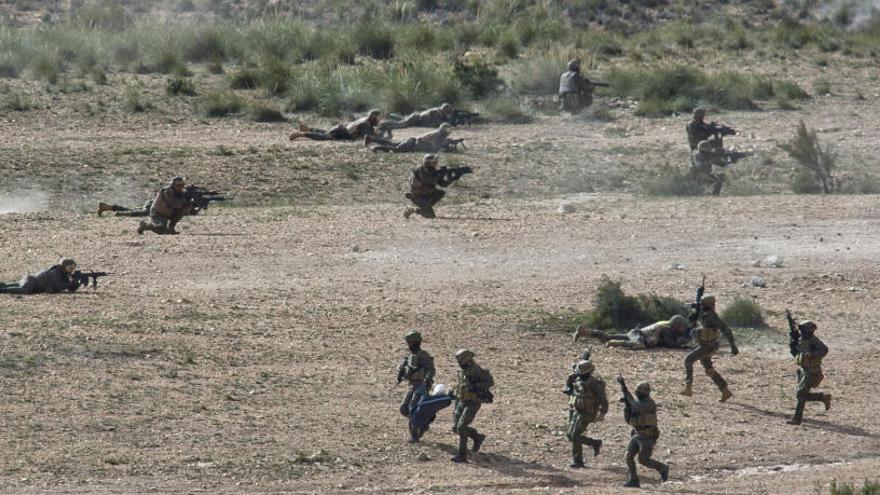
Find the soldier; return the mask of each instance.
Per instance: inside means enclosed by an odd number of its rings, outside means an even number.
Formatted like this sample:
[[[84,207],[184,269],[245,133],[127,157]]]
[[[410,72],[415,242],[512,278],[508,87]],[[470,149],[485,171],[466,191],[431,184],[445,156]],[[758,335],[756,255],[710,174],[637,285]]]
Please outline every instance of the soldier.
[[[640,487],[640,481],[636,470],[635,459],[638,455],[638,462],[644,466],[657,470],[663,482],[668,481],[669,469],[667,465],[651,458],[652,453],[660,434],[657,418],[657,407],[650,395],[650,384],[646,382],[639,383],[636,388],[636,399],[632,396],[626,388],[623,378],[619,376],[618,381],[623,389],[624,414],[626,422],[633,427],[631,434],[631,439],[627,449],[626,462],[629,474],[629,478],[623,487]]]
[[[739,353],[731,330],[715,311],[715,296],[707,295],[701,299],[697,315],[699,327],[695,331],[698,347],[687,354],[684,361],[686,374],[686,384],[680,395],[692,396],[693,368],[694,362],[699,360],[705,371],[722,393],[719,403],[727,401],[732,395],[724,378],[714,369],[711,357],[719,348],[719,342],[720,334],[723,333],[729,344],[731,354],[735,356]]]
[[[80,287],[80,283],[74,280],[71,276],[76,269],[76,262],[72,259],[66,258],[62,258],[59,263],[34,275],[25,275],[20,282],[8,284],[0,283],[0,293],[21,294],[56,293],[64,291],[75,291]]]
[[[562,74],[560,78],[559,91],[560,111],[568,111],[572,113],[579,113],[583,107],[588,107],[592,102],[592,96],[594,89],[594,85],[587,79],[583,77],[581,73],[580,60],[575,59],[568,62],[568,71]]]
[[[717,173],[713,172],[713,166],[725,166],[729,163],[725,161],[725,154],[720,148],[716,148],[716,144],[709,140],[703,140],[698,143],[697,149],[692,152],[690,165],[691,175],[694,179],[700,183],[712,185],[712,194],[716,196],[720,195],[721,190],[725,181],[726,177],[724,173]]]
[[[459,435],[458,454],[452,458],[453,462],[462,463],[467,462],[467,442],[469,438],[473,440],[472,452],[478,452],[486,437],[470,426],[483,403],[492,403],[493,399],[490,389],[495,383],[490,373],[482,368],[474,362],[474,353],[466,349],[460,349],[455,353],[455,357],[461,369],[458,374],[458,381],[454,392],[456,403],[453,418],[453,432]]]
[[[149,216],[150,210],[154,200],[152,199],[146,201],[141,208],[129,208],[119,205],[100,202],[97,209],[98,216],[102,216],[103,213],[110,211],[115,212],[115,216],[138,217],[144,217]]]
[[[705,111],[702,107],[698,107],[693,112],[693,118],[691,122],[686,125],[686,129],[690,151],[696,150],[699,143],[705,140],[709,140],[713,148],[719,151],[723,148],[723,142],[717,126],[705,122]]]
[[[419,208],[408,207],[403,211],[404,218],[408,219],[414,212],[425,218],[436,218],[433,207],[447,194],[440,188],[449,186],[453,181],[451,177],[439,173],[437,169],[438,157],[434,154],[428,154],[424,156],[422,166],[412,169],[410,179],[410,192],[404,196]]]
[[[375,135],[381,114],[380,110],[371,110],[367,116],[356,120],[346,125],[340,123],[327,131],[310,127],[301,123],[298,131],[292,133],[289,137],[291,141],[299,138],[304,137],[314,140],[360,140],[367,136]]]
[[[583,450],[583,444],[590,446],[594,452],[594,457],[598,455],[602,444],[601,440],[588,437],[584,435],[589,423],[602,421],[608,409],[608,403],[605,388],[605,384],[601,377],[593,375],[594,365],[588,360],[580,360],[576,366],[577,378],[563,392],[570,396],[569,404],[570,408],[569,419],[569,426],[567,437],[572,444],[572,455],[573,461],[570,467],[575,468],[584,467]]]
[[[818,326],[813,322],[808,320],[797,325],[800,335],[799,339],[793,335],[790,344],[791,354],[796,358],[798,366],[797,375],[798,382],[797,391],[797,405],[793,416],[787,423],[793,425],[800,425],[806,403],[810,401],[823,402],[826,411],[830,410],[832,398],[830,394],[810,392],[811,389],[820,385],[824,377],[821,366],[823,358],[828,354],[828,348],[814,333]]]
[[[435,373],[434,361],[432,355],[421,349],[422,337],[419,331],[411,331],[405,335],[404,339],[410,353],[398,367],[398,383],[407,380],[409,384],[409,389],[400,406],[400,414],[409,419],[413,410],[423,398],[428,395],[428,390],[432,384]],[[410,421],[409,429],[411,443],[419,442],[420,432]]]
[[[667,321],[660,321],[643,328],[636,328],[624,334],[610,334],[597,330],[592,330],[579,326],[573,334],[573,342],[582,337],[595,337],[606,343],[606,347],[624,347],[636,350],[643,350],[647,348],[663,347],[668,348],[680,348],[690,342],[687,330],[687,319],[680,315],[676,315]]]
[[[150,223],[140,221],[137,231],[141,235],[146,229],[160,235],[171,234],[178,234],[175,228],[177,224],[183,216],[191,212],[193,204],[185,195],[185,178],[177,176],[173,178],[168,187],[164,188],[158,192],[150,208]]]
[[[452,128],[451,124],[447,123],[443,123],[437,129],[415,137],[411,137],[401,142],[394,142],[390,140],[374,136],[367,135],[364,139],[364,145],[368,146],[372,143],[378,143],[370,149],[375,152],[379,151],[392,152],[419,152],[434,153],[444,150],[449,150],[452,146],[449,138]]]
[[[454,111],[453,107],[448,103],[444,103],[438,107],[430,108],[422,112],[415,112],[400,120],[393,120],[387,119],[383,121],[378,125],[379,132],[383,137],[391,139],[393,130],[409,127],[437,127],[444,123],[449,123],[453,115]]]

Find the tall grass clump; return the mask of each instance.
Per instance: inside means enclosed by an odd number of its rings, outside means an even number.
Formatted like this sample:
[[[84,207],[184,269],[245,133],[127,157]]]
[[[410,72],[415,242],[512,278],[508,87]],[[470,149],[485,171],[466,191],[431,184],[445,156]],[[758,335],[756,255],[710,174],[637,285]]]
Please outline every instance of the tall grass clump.
[[[527,124],[533,121],[533,113],[529,108],[524,106],[515,96],[509,95],[504,95],[484,100],[480,102],[481,113],[487,116],[488,119],[495,122],[513,124]]]
[[[520,59],[512,66],[513,74],[510,80],[511,89],[517,94],[544,95],[553,95],[558,93],[560,76],[566,70],[568,61],[578,56],[561,49],[556,49],[537,55]],[[586,66],[586,60],[583,60],[584,66]]]
[[[834,191],[834,179],[831,174],[836,169],[837,153],[828,145],[823,147],[819,142],[816,132],[808,129],[803,121],[800,121],[795,136],[790,142],[780,145],[800,167],[796,173],[792,187],[795,193],[830,193]]]
[[[654,196],[699,196],[704,194],[705,188],[702,184],[695,180],[688,170],[673,166],[669,164],[661,165],[653,174],[641,181],[641,185],[642,191],[646,194]]]
[[[661,320],[667,320],[676,314],[687,315],[687,309],[684,304],[673,298],[651,294],[640,294],[636,296],[626,295],[622,288],[620,281],[603,276],[597,287],[597,292],[593,299],[593,305],[584,323],[591,328],[600,329],[629,329],[639,326],[645,326]]]
[[[225,117],[240,112],[244,105],[242,99],[233,93],[227,92],[217,92],[208,94],[203,96],[199,104],[202,113],[208,117]]]
[[[393,30],[386,26],[376,23],[364,22],[357,26],[353,34],[353,41],[359,54],[381,60],[391,59],[394,55],[395,41],[393,34]]]
[[[730,326],[745,328],[763,328],[767,326],[764,320],[760,306],[751,297],[735,296],[731,303],[724,308],[721,313],[722,319]]]
[[[455,103],[461,99],[461,87],[447,64],[441,64],[436,60],[426,60],[422,58],[414,58],[398,62],[377,72],[373,81],[374,87],[380,88],[381,100],[381,107],[390,112],[405,113],[431,106],[444,102]]]
[[[356,66],[340,66],[335,68],[319,65],[304,68],[295,75],[288,93],[289,97],[284,110],[294,112],[312,111],[326,116],[341,116],[363,111],[378,105],[381,96],[371,89],[365,82],[375,79],[374,69]]]
[[[864,484],[860,487],[856,485],[844,483],[838,484],[836,480],[832,480],[829,487],[829,495],[880,495],[880,483],[873,481],[865,480]]]

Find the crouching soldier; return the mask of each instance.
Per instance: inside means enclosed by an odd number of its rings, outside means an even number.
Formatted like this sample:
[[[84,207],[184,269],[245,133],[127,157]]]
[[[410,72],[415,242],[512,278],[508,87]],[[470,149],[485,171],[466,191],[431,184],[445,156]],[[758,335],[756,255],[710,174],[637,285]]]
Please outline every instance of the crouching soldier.
[[[564,392],[570,396],[569,404],[570,408],[569,425],[567,436],[572,445],[572,468],[579,468],[584,467],[583,444],[590,446],[594,452],[594,456],[598,455],[602,444],[601,440],[588,437],[584,435],[589,424],[593,422],[602,421],[608,410],[608,404],[604,382],[600,377],[593,374],[595,367],[589,360],[580,360],[576,366],[576,378]]]
[[[640,481],[637,473],[635,461],[637,455],[638,462],[644,466],[657,470],[664,482],[668,480],[669,470],[668,466],[651,458],[655,446],[660,434],[657,418],[657,407],[650,395],[651,390],[649,382],[642,382],[637,385],[635,398],[631,395],[622,376],[617,378],[623,393],[624,415],[625,421],[632,426],[631,436],[626,455],[626,462],[629,474],[629,480],[622,486],[629,487],[640,487]]]
[[[148,230],[160,235],[171,234],[177,234],[175,227],[182,217],[192,211],[193,204],[185,193],[185,179],[179,176],[173,178],[168,187],[162,189],[156,196],[152,203],[150,210],[150,222],[140,221],[137,231],[139,235]]]
[[[75,291],[82,285],[72,277],[77,265],[73,259],[65,258],[59,261],[59,263],[34,275],[25,275],[20,282],[7,284],[0,283],[0,293],[21,294],[56,293],[64,291]]]
[[[459,435],[458,454],[452,458],[453,462],[462,463],[467,462],[467,450],[468,438],[473,441],[472,452],[478,452],[485,440],[486,436],[470,426],[483,403],[490,403],[494,400],[490,388],[495,385],[493,378],[489,372],[478,365],[474,362],[474,353],[466,349],[461,349],[455,353],[456,360],[459,365],[458,382],[455,388],[456,403],[453,418],[453,432]]]
[[[411,331],[405,335],[404,339],[410,353],[402,362],[398,368],[397,382],[408,381],[409,389],[400,406],[400,413],[405,417],[410,418],[414,409],[424,397],[428,396],[428,390],[432,384],[435,373],[434,358],[428,353],[421,349],[422,337],[419,331]],[[414,427],[413,422],[409,421],[410,443],[418,442],[420,434]]]

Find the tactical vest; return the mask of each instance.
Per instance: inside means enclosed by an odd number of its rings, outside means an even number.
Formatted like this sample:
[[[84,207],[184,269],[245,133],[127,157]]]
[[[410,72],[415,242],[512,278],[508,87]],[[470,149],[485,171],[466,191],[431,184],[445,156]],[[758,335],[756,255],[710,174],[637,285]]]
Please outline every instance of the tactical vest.
[[[567,71],[560,76],[559,93],[561,95],[572,93],[573,94],[578,94],[582,91],[579,82],[581,76],[579,72]]]
[[[587,380],[576,379],[573,385],[573,394],[570,398],[569,403],[570,407],[582,414],[593,416],[597,414],[599,402],[599,398],[595,393],[593,389],[594,382],[600,381],[591,375]]]
[[[151,209],[155,210],[158,214],[164,217],[169,217],[173,216],[174,212],[172,208],[168,203],[165,196],[166,191],[171,194],[170,188],[165,188],[160,191],[153,202]]]
[[[637,415],[632,415],[628,423],[636,429],[640,429],[650,427],[657,427],[658,424],[656,412],[656,407],[654,412],[643,412]]]
[[[718,317],[713,314],[704,314],[700,319],[700,325],[696,332],[697,341],[701,344],[710,344],[715,343],[719,340],[720,334],[720,330],[718,329],[714,320]]]
[[[815,371],[821,371],[822,357],[815,355],[807,355],[803,354],[812,350],[809,340],[801,340],[799,343],[799,352],[796,360],[797,364],[806,370]]]
[[[419,359],[420,353],[418,354],[410,354],[408,357],[404,376],[406,376],[410,383],[416,383],[424,381],[426,374],[426,372],[423,366]]]
[[[478,394],[470,391],[471,383],[464,370],[459,370],[458,382],[455,389],[455,395],[462,401],[475,401],[479,399]]]

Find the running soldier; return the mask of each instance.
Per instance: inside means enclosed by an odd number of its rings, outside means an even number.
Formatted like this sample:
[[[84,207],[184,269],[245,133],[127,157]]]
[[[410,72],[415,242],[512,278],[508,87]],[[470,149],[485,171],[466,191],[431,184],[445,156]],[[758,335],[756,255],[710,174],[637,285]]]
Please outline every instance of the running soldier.
[[[686,355],[684,362],[686,375],[686,384],[680,395],[692,396],[693,366],[696,361],[700,362],[706,373],[722,393],[719,403],[727,401],[732,395],[724,378],[714,369],[711,356],[719,349],[720,334],[723,334],[728,341],[731,354],[735,356],[739,353],[731,330],[715,311],[715,297],[711,295],[702,296],[697,314],[698,327],[695,331],[698,347]]]
[[[422,337],[419,331],[411,331],[405,335],[404,339],[410,353],[398,367],[397,382],[408,381],[409,389],[400,406],[400,413],[405,417],[410,418],[414,409],[424,397],[428,395],[435,373],[434,361],[432,355],[421,349]],[[420,432],[409,422],[410,443],[419,442]]]
[[[640,487],[640,480],[637,473],[635,461],[637,455],[639,464],[658,471],[663,482],[668,481],[669,467],[665,464],[651,458],[655,446],[660,434],[657,417],[657,407],[650,395],[651,390],[649,382],[640,382],[636,388],[636,398],[633,397],[627,388],[623,377],[619,375],[618,380],[623,393],[624,418],[627,423],[632,426],[631,439],[627,449],[626,462],[629,474],[629,478],[623,487]]]
[[[790,351],[798,364],[797,375],[797,403],[793,417],[787,423],[793,425],[801,425],[806,402],[823,402],[826,411],[830,410],[832,397],[830,393],[811,392],[811,389],[819,386],[823,380],[822,361],[828,353],[828,348],[815,334],[817,327],[814,322],[808,320],[796,325],[788,312],[790,331]]]
[[[468,438],[473,441],[472,451],[475,453],[479,451],[486,438],[485,434],[480,434],[476,429],[470,426],[483,403],[492,403],[494,399],[490,389],[494,384],[493,378],[489,372],[478,365],[474,362],[474,353],[466,349],[461,349],[454,355],[461,369],[458,374],[458,382],[454,392],[456,403],[453,418],[453,432],[459,435],[458,454],[452,458],[452,462],[463,463],[467,462],[467,448]]]
[[[568,383],[564,393],[570,396],[569,403],[569,425],[567,436],[572,445],[572,468],[584,468],[583,447],[584,443],[592,448],[596,457],[599,453],[602,445],[602,440],[588,437],[584,435],[590,423],[602,421],[608,410],[608,404],[604,382],[601,377],[593,374],[595,367],[589,360],[580,360],[576,366],[576,378]]]

